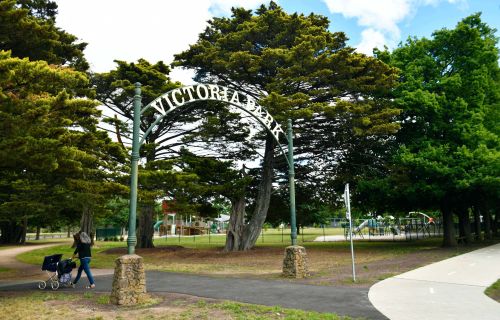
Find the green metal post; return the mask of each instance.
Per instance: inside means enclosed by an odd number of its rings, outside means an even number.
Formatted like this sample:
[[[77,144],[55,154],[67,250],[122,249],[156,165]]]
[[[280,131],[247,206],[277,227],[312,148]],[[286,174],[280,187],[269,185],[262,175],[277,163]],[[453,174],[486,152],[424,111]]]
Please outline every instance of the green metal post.
[[[295,196],[295,178],[293,154],[293,139],[292,124],[292,120],[288,118],[288,126],[287,130],[288,140],[289,179],[290,206],[291,222],[291,241],[293,246],[297,245],[297,236],[296,219]]]
[[[136,216],[137,204],[138,182],[138,171],[139,151],[140,147],[139,140],[140,120],[141,104],[141,83],[135,83],[135,93],[133,103],[134,112],[133,127],[132,152],[131,157],[131,173],[130,196],[129,217],[128,240],[127,238],[128,250],[128,254],[135,254],[135,246],[137,242],[136,233]]]

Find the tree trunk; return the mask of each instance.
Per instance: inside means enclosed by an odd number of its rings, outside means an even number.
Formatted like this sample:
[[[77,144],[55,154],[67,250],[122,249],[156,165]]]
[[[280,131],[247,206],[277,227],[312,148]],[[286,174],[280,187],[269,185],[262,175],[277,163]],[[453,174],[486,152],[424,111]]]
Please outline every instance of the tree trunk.
[[[491,240],[492,238],[492,227],[491,214],[489,210],[484,210],[483,213],[484,225],[485,235],[485,239]]]
[[[464,237],[467,244],[472,243],[473,239],[471,231],[470,217],[468,209],[461,209],[458,213],[459,219],[459,231],[460,237]]]
[[[13,220],[8,220],[10,221],[5,221],[1,223],[0,224],[1,235],[0,239],[0,243],[9,244],[20,244],[23,230],[22,226],[17,223],[17,221]]]
[[[70,238],[71,236],[71,227],[72,226],[68,225],[67,230],[67,238]]]
[[[35,240],[40,240],[40,236],[41,228],[42,227],[38,226],[36,228],[36,235]]]
[[[87,206],[86,205],[83,209],[80,224],[80,231],[87,233],[91,239],[91,246],[95,245],[94,244],[94,231],[93,216],[93,212],[91,208]]]
[[[140,211],[139,216],[137,232],[137,243],[136,248],[154,248],[153,242],[154,230],[154,223],[153,219],[154,215],[154,207],[151,205],[142,206]]]
[[[28,219],[26,215],[25,215],[23,219],[23,224],[21,236],[20,242],[21,244],[25,244],[26,240],[27,229],[28,225]]]
[[[260,183],[254,212],[248,224],[244,228],[242,241],[240,245],[240,250],[249,250],[254,246],[261,232],[262,227],[265,221],[269,207],[272,188],[273,174],[273,169],[274,149],[275,143],[273,138],[269,132],[267,135],[263,164],[262,179]]]
[[[479,241],[483,240],[482,239],[481,226],[480,214],[480,210],[477,206],[473,208],[474,212],[474,223],[475,239]]]
[[[498,212],[496,212],[494,218],[492,218],[492,232],[495,237],[496,237],[499,235],[498,228],[499,230],[499,225],[500,221]]]
[[[443,218],[443,246],[446,247],[452,247],[457,245],[457,242],[455,236],[455,231],[453,219],[453,214],[451,210],[447,204],[443,204],[441,210]]]
[[[238,251],[239,250],[242,239],[244,227],[245,205],[245,194],[243,194],[239,197],[231,200],[232,207],[227,231],[226,244],[225,242],[224,252]]]

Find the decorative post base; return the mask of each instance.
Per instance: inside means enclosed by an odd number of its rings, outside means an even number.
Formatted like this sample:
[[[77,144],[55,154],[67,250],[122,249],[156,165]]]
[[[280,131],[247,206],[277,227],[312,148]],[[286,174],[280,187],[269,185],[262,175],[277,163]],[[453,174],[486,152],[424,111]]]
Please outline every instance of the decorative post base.
[[[308,276],[307,256],[305,248],[301,246],[288,246],[285,250],[285,256],[283,262],[283,271],[282,275],[285,277],[298,278],[304,278]]]
[[[144,266],[142,257],[134,254],[130,255],[125,255],[118,258],[116,260],[112,290],[110,299],[111,303],[119,305],[132,305],[142,302],[146,296],[146,283]]]

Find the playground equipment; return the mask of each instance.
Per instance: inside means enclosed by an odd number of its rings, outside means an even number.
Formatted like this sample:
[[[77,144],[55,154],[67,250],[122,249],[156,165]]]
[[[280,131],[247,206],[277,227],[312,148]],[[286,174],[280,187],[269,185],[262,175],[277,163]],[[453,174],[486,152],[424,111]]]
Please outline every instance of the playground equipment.
[[[412,215],[419,215],[423,217],[423,223],[418,224],[416,231],[417,231],[417,236],[420,231],[423,235],[428,234],[428,236],[431,236],[430,226],[431,224],[435,224],[434,219],[428,215],[424,213],[415,211],[411,211],[410,213],[409,211],[408,218]]]
[[[176,215],[168,214],[164,218],[161,222],[157,222],[159,233],[160,236],[169,235],[200,235],[208,233],[211,226],[211,224],[205,221],[203,218],[190,216],[183,219],[183,217],[179,215],[177,220]]]
[[[376,218],[364,219],[357,227],[353,227],[353,236],[358,236],[363,239],[365,235],[363,231],[366,229],[368,230],[368,237],[377,236],[391,235],[396,236],[401,234],[400,228],[396,223],[396,219],[392,216],[388,216],[384,218],[380,216]],[[344,235],[347,240],[349,231],[349,224],[342,224],[344,231]]]

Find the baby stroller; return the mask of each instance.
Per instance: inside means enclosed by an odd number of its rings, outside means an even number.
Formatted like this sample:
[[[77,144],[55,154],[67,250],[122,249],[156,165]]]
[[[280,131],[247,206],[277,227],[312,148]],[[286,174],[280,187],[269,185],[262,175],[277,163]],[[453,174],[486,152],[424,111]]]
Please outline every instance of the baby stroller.
[[[56,255],[46,256],[44,259],[42,266],[42,270],[46,272],[49,276],[48,280],[44,281],[39,281],[38,288],[42,290],[46,288],[47,284],[50,283],[50,285],[53,290],[57,290],[61,285],[70,286],[72,277],[71,272],[76,267],[76,263],[70,259],[61,260],[63,254],[54,254]]]

